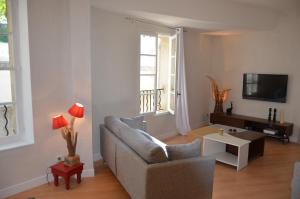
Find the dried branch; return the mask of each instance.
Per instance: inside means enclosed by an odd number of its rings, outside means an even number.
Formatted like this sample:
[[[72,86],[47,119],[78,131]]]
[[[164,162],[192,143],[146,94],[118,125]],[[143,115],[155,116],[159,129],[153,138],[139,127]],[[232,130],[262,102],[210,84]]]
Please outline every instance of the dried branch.
[[[214,99],[216,104],[215,103],[215,108],[214,112],[223,112],[223,102],[228,98],[228,94],[231,89],[219,89],[219,88],[216,82],[212,77],[209,76],[205,76],[210,80],[211,84],[213,99]]]
[[[78,134],[79,133],[75,132],[75,137],[73,147],[74,145],[75,154],[76,152],[77,140]]]
[[[66,128],[62,128],[61,130],[61,134],[64,139],[66,140]]]
[[[75,156],[76,152],[77,140],[78,134],[76,131],[74,134],[74,126],[75,118],[72,118],[70,123],[70,127],[67,127],[61,128],[61,133],[63,138],[66,140],[68,152],[68,156]]]

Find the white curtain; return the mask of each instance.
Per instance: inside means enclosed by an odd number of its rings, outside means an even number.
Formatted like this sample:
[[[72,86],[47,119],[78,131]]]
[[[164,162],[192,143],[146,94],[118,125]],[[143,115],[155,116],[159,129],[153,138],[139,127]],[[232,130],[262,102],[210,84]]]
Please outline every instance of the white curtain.
[[[176,125],[177,129],[180,134],[185,135],[191,130],[189,122],[188,107],[187,96],[186,81],[185,66],[184,47],[183,28],[178,28],[177,30],[178,42],[178,48],[177,57],[178,55],[177,62],[178,60],[177,67],[177,76],[178,74],[177,81],[177,98],[175,115],[176,121]]]

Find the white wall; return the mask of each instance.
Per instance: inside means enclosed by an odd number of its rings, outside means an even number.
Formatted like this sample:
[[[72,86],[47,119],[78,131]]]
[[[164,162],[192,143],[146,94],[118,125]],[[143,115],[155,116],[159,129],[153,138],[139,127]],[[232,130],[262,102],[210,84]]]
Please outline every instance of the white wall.
[[[123,16],[96,8],[92,7],[91,27],[92,41],[92,78],[93,112],[93,149],[95,158],[99,158],[100,143],[99,132],[99,124],[103,123],[104,117],[108,115],[123,116],[133,116],[139,114],[139,51],[139,31],[144,30],[152,30],[170,31],[160,27],[133,22],[128,20]],[[197,32],[188,31],[186,36],[187,44],[185,45],[187,52],[187,70],[187,79],[189,87],[188,91],[190,99],[190,113],[192,127],[199,127],[202,123],[203,117],[208,111],[208,106],[209,102],[207,98],[202,100],[201,95],[207,95],[207,85],[203,86],[203,74],[208,70],[209,66],[208,52],[203,49],[210,45],[208,36],[202,36]],[[176,131],[174,115],[166,114],[160,115],[148,115],[145,117],[148,124],[149,133],[155,136],[162,138],[175,133]],[[201,54],[203,53],[203,60]]]
[[[81,1],[72,2],[72,12],[68,0],[54,0],[48,1],[28,0],[29,27],[30,52],[32,87],[34,129],[35,143],[32,145],[6,151],[0,153],[0,198],[17,191],[21,191],[35,185],[38,185],[46,181],[45,174],[47,168],[55,162],[57,155],[63,155],[67,153],[66,144],[60,134],[51,129],[51,117],[56,114],[61,113],[68,117],[67,111],[74,101],[82,100],[87,108],[87,117],[79,122],[76,128],[79,129],[78,153],[85,164],[85,175],[93,175],[92,154],[92,134],[90,126],[92,122],[90,117],[91,113],[91,103],[89,94],[83,89],[77,87],[81,80],[90,81],[90,76],[88,72],[90,66],[86,65],[86,61],[81,62],[81,67],[85,67],[85,72],[79,71],[77,66],[73,63],[71,57],[74,52],[74,48],[79,48],[75,45],[71,51],[70,30],[72,26],[70,23],[70,16],[74,14],[73,10],[81,4],[81,11],[86,15],[83,17],[90,16],[85,7],[80,3],[85,3]],[[81,36],[90,37],[86,32],[82,33],[81,30],[77,29]],[[82,80],[78,78],[77,72],[80,72]],[[81,53],[85,56],[90,56],[83,52]],[[80,43],[82,46],[86,43]],[[75,70],[74,74],[71,70]]]
[[[103,123],[104,116],[112,115],[125,117],[130,116],[134,116],[139,114],[139,67],[138,63],[139,51],[139,45],[138,24],[129,20],[124,17],[92,7],[91,29],[92,39],[92,81],[93,103],[93,146],[94,154],[99,158],[100,149],[99,124]],[[162,115],[154,118],[150,116],[145,117],[148,123],[150,133],[156,135],[166,133],[175,132],[174,123],[174,118],[169,115]],[[156,120],[157,117],[163,120]]]
[[[139,83],[137,79],[139,73],[137,65],[138,64],[134,56],[138,51],[137,46],[137,36],[135,33],[135,24],[131,23],[127,20],[111,14],[103,12],[92,7],[91,12],[91,37],[93,41],[91,45],[92,53],[92,76],[93,116],[93,147],[94,159],[100,159],[100,136],[99,125],[103,123],[104,117],[108,115],[127,116],[136,115],[139,111],[139,107],[135,105],[139,103],[138,93]]]
[[[211,72],[211,62],[212,38],[213,37],[201,34],[197,31],[192,29],[187,29],[187,32],[184,33],[185,50],[186,70],[187,87],[188,95],[188,101],[190,122],[191,128],[194,129],[207,124],[209,111],[209,104],[210,94],[209,83],[205,75],[210,74]]]
[[[234,105],[234,112],[247,115],[267,118],[269,106],[275,108],[285,111],[286,120],[295,124],[292,140],[296,142],[299,138],[300,116],[300,105],[299,107],[300,95],[299,89],[300,81],[300,72],[299,68],[300,64],[300,24],[300,11],[299,7],[293,7],[296,9],[290,11],[289,14],[281,18],[278,25],[274,30],[248,33],[240,35],[218,37],[214,37],[213,42],[212,67],[212,73],[216,78],[224,87],[233,89],[230,93],[230,97],[229,101],[232,100]],[[276,103],[247,100],[242,100],[242,75],[247,72],[251,73],[264,73],[289,74],[287,103],[282,104]]]
[[[84,119],[76,119],[76,129],[79,133],[78,140],[78,151],[82,153],[81,157],[85,162],[85,168],[93,169],[92,132],[92,104],[91,71],[91,46],[90,23],[90,4],[85,1],[87,0],[69,0],[70,10],[70,41],[71,63],[72,68],[71,69],[72,79],[71,83],[72,87],[73,102],[79,102],[83,104],[85,108],[85,112]]]

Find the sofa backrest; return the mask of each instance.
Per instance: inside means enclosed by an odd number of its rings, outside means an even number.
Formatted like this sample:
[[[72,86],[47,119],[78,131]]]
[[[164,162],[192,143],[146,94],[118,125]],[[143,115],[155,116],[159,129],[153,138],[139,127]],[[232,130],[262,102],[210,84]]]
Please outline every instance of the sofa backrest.
[[[148,138],[150,137],[151,138],[151,136],[140,130],[131,128],[120,120],[119,118],[111,116],[109,116],[105,118],[105,124],[107,128],[111,131],[127,145],[134,151],[144,160],[148,163],[150,164],[164,162],[168,161],[167,155],[162,147],[151,139]]]
[[[129,128],[128,125],[121,121],[120,118],[119,118],[112,116],[108,116],[104,118],[104,123],[106,127],[118,137],[121,139],[122,138],[122,134],[121,132]]]
[[[101,154],[105,162],[129,194],[131,198],[138,199],[145,199],[146,189],[146,173],[149,166],[154,164],[149,164],[143,159],[131,148],[124,142],[119,138],[109,129],[104,124],[100,126]]]

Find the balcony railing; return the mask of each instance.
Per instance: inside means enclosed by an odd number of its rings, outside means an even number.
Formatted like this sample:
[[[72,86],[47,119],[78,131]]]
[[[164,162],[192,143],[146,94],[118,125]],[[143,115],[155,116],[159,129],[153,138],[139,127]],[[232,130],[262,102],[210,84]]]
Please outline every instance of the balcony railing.
[[[152,112],[162,110],[161,102],[162,92],[164,91],[163,87],[162,89],[156,89],[156,92],[155,89],[151,90],[141,90],[140,93],[140,112],[143,113]],[[155,99],[155,95],[157,95],[156,97]],[[156,110],[155,108],[156,105]]]
[[[3,136],[9,136],[15,134],[14,121],[14,109],[12,104],[0,104],[0,137]]]

